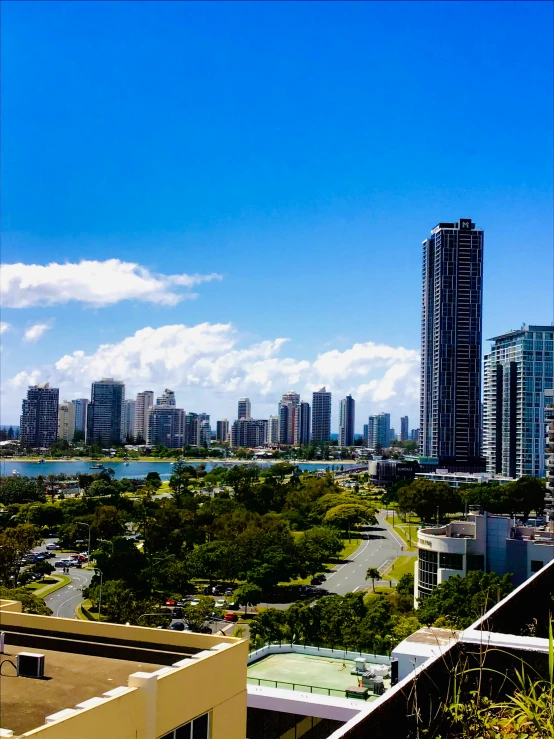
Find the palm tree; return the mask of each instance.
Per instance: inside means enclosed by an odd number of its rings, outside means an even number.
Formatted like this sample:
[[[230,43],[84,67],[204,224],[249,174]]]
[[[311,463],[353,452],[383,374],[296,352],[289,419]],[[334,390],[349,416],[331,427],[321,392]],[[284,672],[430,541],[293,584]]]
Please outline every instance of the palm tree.
[[[379,580],[380,578],[380,574],[379,570],[375,567],[369,567],[367,570],[365,579],[371,579],[372,581],[373,592],[375,592],[375,580]]]

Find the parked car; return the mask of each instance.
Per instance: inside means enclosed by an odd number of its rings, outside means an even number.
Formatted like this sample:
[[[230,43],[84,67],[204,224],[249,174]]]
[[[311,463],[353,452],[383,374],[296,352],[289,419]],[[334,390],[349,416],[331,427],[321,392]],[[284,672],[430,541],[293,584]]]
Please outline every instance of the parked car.
[[[50,543],[46,545],[46,549],[49,550],[59,550],[60,548],[61,547],[57,544],[53,543]]]
[[[172,599],[167,599],[165,603],[166,606],[174,606],[176,605],[176,601]]]
[[[238,615],[235,613],[231,612],[227,612],[224,616],[224,620],[231,622],[235,622],[238,621]]]
[[[185,631],[185,624],[181,621],[175,621],[170,624],[169,629],[174,630],[181,631]]]
[[[232,588],[229,588],[225,590],[225,595],[228,596],[232,596],[234,592]]]
[[[218,608],[226,608],[227,604],[227,603],[226,599],[220,599],[215,602],[215,607]]]
[[[179,619],[183,618],[183,609],[180,607],[175,607],[172,612],[173,618],[175,618]]]
[[[200,601],[197,599],[195,598],[191,600],[190,599],[189,604],[191,606],[196,606],[200,604]]]
[[[55,567],[65,568],[66,567],[70,567],[71,565],[70,561],[68,560],[63,559],[55,562]]]
[[[227,608],[233,610],[238,610],[240,606],[239,605],[239,604],[233,601],[228,604]]]

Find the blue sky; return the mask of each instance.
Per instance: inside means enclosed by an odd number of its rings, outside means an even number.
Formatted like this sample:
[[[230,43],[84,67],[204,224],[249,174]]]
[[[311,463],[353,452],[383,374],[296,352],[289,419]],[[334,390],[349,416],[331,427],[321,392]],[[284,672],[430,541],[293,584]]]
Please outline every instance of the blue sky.
[[[283,391],[295,389],[306,395],[324,383],[333,389],[335,417],[339,398],[349,391],[357,398],[357,429],[372,411],[389,410],[398,429],[400,414],[409,413],[411,427],[417,426],[422,242],[436,222],[470,216],[485,232],[484,334],[488,337],[525,323],[552,322],[553,4],[528,2],[253,3],[79,2],[2,2],[2,263],[12,265],[8,289],[3,289],[2,423],[17,422],[26,384],[49,379],[67,398],[86,396],[92,379],[108,374],[127,381],[129,397],[139,390],[172,387],[184,408],[234,418],[237,397],[250,395],[255,417],[267,417]],[[208,279],[170,278],[182,275],[219,276]],[[31,267],[55,263],[45,272]]]

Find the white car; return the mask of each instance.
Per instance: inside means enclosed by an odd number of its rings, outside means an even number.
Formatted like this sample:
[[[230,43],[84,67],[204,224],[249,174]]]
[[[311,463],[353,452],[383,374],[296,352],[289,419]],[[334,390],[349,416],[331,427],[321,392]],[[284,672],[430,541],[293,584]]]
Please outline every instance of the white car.
[[[198,599],[194,599],[190,601],[189,600],[189,605],[192,606],[196,606],[200,604],[200,602]]]
[[[220,599],[215,602],[215,607],[218,608],[225,608],[227,607],[227,603],[226,599]]]

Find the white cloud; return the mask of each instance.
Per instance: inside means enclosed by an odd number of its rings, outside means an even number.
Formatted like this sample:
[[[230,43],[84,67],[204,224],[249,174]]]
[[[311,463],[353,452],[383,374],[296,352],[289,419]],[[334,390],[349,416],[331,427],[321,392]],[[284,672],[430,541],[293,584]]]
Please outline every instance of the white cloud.
[[[4,307],[19,308],[41,305],[63,304],[73,300],[97,307],[111,305],[123,300],[132,299],[164,305],[174,305],[185,299],[197,298],[197,293],[175,290],[176,287],[189,289],[198,284],[221,278],[218,274],[188,274],[170,275],[156,274],[136,263],[124,262],[118,259],[110,259],[105,261],[85,260],[75,263],[39,265],[18,263],[2,265],[0,276],[0,287],[1,303]]]
[[[138,390],[151,389],[157,392],[166,386],[177,391],[179,405],[187,410],[205,411],[212,414],[212,421],[224,416],[235,419],[237,399],[243,395],[251,398],[255,417],[266,418],[277,411],[277,402],[284,391],[294,389],[311,402],[311,392],[325,384],[333,393],[333,416],[338,413],[338,400],[351,392],[357,402],[357,429],[361,427],[369,412],[389,411],[398,415],[410,412],[415,418],[419,389],[419,354],[414,350],[369,342],[356,344],[343,352],[334,350],[320,354],[315,360],[281,356],[289,341],[284,338],[269,339],[241,348],[238,333],[232,325],[203,323],[195,326],[168,325],[155,329],[147,326],[118,343],[101,345],[89,355],[80,350],[62,356],[52,365],[17,374],[6,385],[18,401],[28,385],[45,380],[59,389],[64,397],[84,397],[89,394],[91,382],[104,376],[125,380],[127,397],[132,397]]]
[[[30,327],[24,332],[23,339],[26,342],[34,342],[41,338],[46,331],[52,328],[52,322],[46,323],[39,323],[35,324]]]
[[[0,321],[0,335],[4,334],[7,331],[11,328],[11,325],[10,324],[6,322]]]

